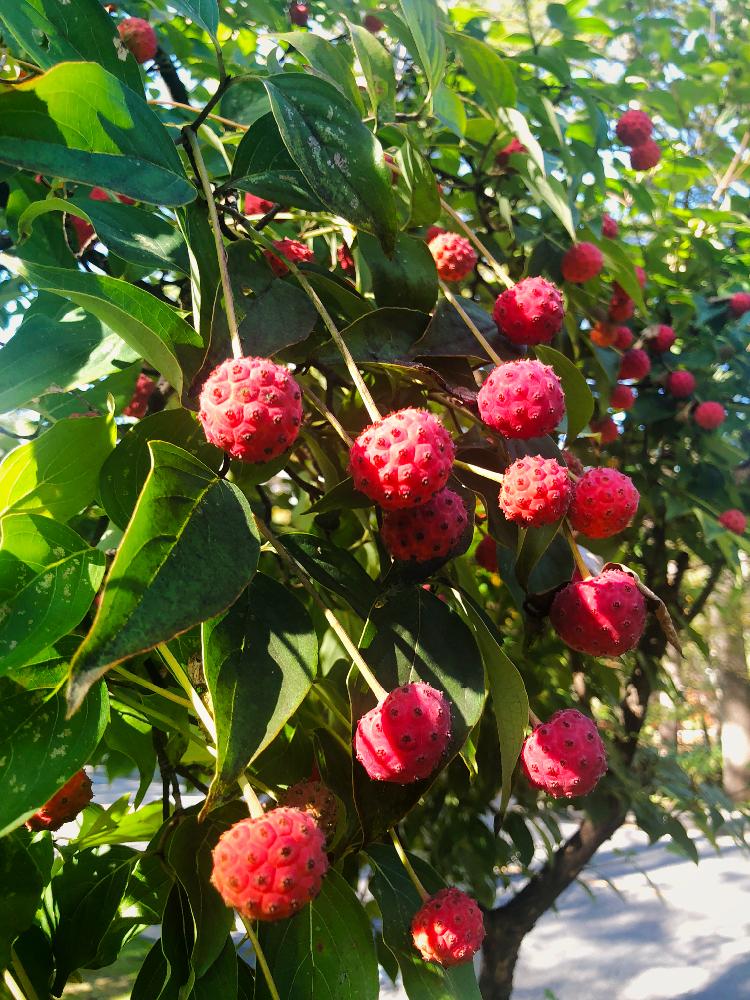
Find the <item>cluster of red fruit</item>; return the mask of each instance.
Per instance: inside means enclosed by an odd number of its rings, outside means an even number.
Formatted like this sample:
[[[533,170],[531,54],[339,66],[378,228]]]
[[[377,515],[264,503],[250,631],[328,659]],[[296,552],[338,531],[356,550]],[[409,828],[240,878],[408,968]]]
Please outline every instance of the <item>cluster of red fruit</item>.
[[[148,403],[156,388],[156,384],[153,379],[141,372],[138,377],[132,398],[128,404],[123,410],[123,415],[136,418],[141,418],[145,416],[148,410]]]
[[[630,157],[632,169],[640,171],[645,171],[657,165],[661,158],[661,150],[657,143],[652,139],[653,122],[647,113],[637,110],[628,110],[620,118],[616,127],[616,133],[619,139],[627,146],[631,148]]]

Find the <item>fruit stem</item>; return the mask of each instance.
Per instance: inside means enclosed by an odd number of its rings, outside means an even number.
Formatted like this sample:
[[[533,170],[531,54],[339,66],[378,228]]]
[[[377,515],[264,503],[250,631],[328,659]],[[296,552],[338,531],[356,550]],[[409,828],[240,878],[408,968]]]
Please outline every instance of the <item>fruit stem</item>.
[[[441,207],[443,211],[450,215],[480,252],[483,256],[488,264],[495,273],[499,281],[504,284],[507,289],[514,287],[514,283],[507,270],[495,258],[461,217],[445,200],[441,199]]]
[[[571,551],[577,568],[582,578],[586,579],[592,576],[592,575],[573,536],[569,523],[567,519],[563,519],[562,526],[564,535],[567,541]]]
[[[307,574],[263,521],[255,515],[255,522],[260,534],[266,539],[289,569],[299,580],[318,606],[344,648],[379,702],[387,697],[388,693],[379,682],[366,663],[344,628],[331,610],[325,603],[313,586]]]
[[[499,484],[503,483],[504,478],[503,474],[497,473],[482,467],[455,459],[454,466],[468,471]]]
[[[264,815],[264,809],[250,782],[245,774],[242,773],[238,776],[237,781],[242,791],[243,797],[246,803],[251,817],[255,819]]]
[[[445,297],[452,305],[490,359],[497,365],[503,365],[503,360],[492,347],[462,306],[457,296],[441,281],[440,286]]]
[[[217,740],[216,728],[213,718],[205,705],[198,695],[183,668],[173,655],[165,643],[161,643],[157,647],[160,654],[187,695],[194,710],[215,744]]]
[[[15,1000],[27,1000],[26,994],[21,989],[19,985],[13,977],[9,969],[3,971],[3,981],[11,997]]]
[[[163,697],[179,705],[190,709],[192,703],[185,698],[175,694],[170,691],[132,673],[124,667],[118,666],[114,668],[113,672],[120,675],[123,679]]]
[[[401,843],[397,833],[395,827],[390,827],[389,832],[395,849],[414,886],[423,902],[427,902],[430,897],[422,884],[415,871]]]
[[[303,392],[314,406],[328,421],[347,446],[351,448],[353,441],[336,417],[319,397],[307,387],[303,385]]]
[[[243,357],[243,349],[240,340],[226,253],[216,205],[197,136],[192,127],[187,126],[181,131],[191,154],[206,200],[215,243],[224,299],[225,308],[233,356],[238,359]]]
[[[331,696],[320,684],[315,684],[312,689],[315,694],[323,703],[336,719],[337,718],[344,726],[348,732],[351,728],[351,722],[338,707]]]
[[[240,918],[245,928],[249,940],[252,946],[256,956],[256,960],[260,967],[272,1000],[280,1000],[280,996],[277,989],[270,969],[254,929],[250,921],[240,914]]]

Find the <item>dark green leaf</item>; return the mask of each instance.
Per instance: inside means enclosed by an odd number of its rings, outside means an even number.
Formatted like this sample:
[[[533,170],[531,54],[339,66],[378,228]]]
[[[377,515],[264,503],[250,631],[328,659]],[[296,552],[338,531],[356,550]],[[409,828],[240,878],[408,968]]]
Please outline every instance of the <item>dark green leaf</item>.
[[[552,367],[561,380],[565,396],[567,423],[567,441],[573,441],[588,424],[594,412],[594,398],[581,370],[563,354],[546,345],[537,345],[534,350],[539,360]]]
[[[441,31],[440,20],[441,15],[435,0],[400,0],[400,7],[405,21],[409,28],[417,51],[413,53],[428,79],[430,92],[435,93],[443,78],[446,60],[445,42]]]
[[[85,212],[94,228],[100,241],[121,258],[139,267],[169,271],[176,270],[186,274],[190,273],[187,249],[179,229],[159,215],[116,201],[103,201],[78,196],[69,202]]]
[[[0,900],[0,969],[9,968],[11,957],[11,946],[18,935],[31,925],[41,901],[42,890],[49,880],[53,857],[52,843],[48,839],[31,843],[31,834],[25,830],[20,830],[0,839],[0,883],[4,887]]]
[[[407,360],[412,357],[429,320],[427,313],[404,308],[386,307],[368,313],[341,331],[354,360],[362,364],[380,364]],[[333,365],[341,364],[341,356],[334,344],[329,340],[316,353],[316,358],[323,363]]]
[[[350,553],[320,536],[298,532],[283,535],[283,544],[316,582],[342,598],[363,618],[367,618],[378,593],[378,586]]]
[[[311,32],[294,32],[279,34],[278,40],[287,42],[296,49],[310,64],[313,68],[337,87],[345,97],[349,99],[360,113],[364,113],[365,107],[360,92],[353,75],[350,63],[345,57],[341,45],[335,45],[318,35]]]
[[[556,523],[537,528],[530,528],[522,529],[519,536],[519,545],[515,566],[515,572],[517,580],[524,589],[528,590],[530,576],[535,567],[553,542],[560,528],[560,519]]]
[[[434,109],[436,117],[442,122],[444,126],[456,135],[459,139],[463,139],[466,133],[467,120],[464,105],[460,98],[449,88],[441,83],[437,88],[434,95]]]
[[[379,120],[389,120],[393,115],[395,110],[396,84],[392,57],[368,29],[362,26],[348,22],[353,47],[364,76],[373,112]]]
[[[355,509],[372,506],[372,501],[367,497],[355,489],[351,476],[337,484],[322,497],[312,504],[308,512],[318,514],[336,510],[349,509]]]
[[[398,237],[393,253],[387,257],[383,252],[379,242],[367,234],[363,233],[358,236],[358,246],[370,271],[373,291],[378,306],[401,306],[408,302],[409,309],[430,312],[435,304],[438,293],[438,280],[434,259],[424,240],[403,234]]]
[[[170,0],[170,5],[191,20],[195,22],[206,30],[208,34],[215,38],[218,32],[219,20],[219,13],[217,0]]]
[[[400,211],[403,203],[402,198],[406,203],[403,208],[403,225],[408,228],[429,225],[437,220],[441,212],[440,195],[435,176],[429,164],[425,158],[412,143],[407,141],[400,149],[396,158],[401,171],[401,182],[397,190]]]
[[[500,107],[515,107],[517,98],[515,81],[507,63],[485,42],[468,34],[451,33],[450,38],[455,45],[469,77],[483,98],[491,112]]]
[[[423,337],[415,347],[414,355],[418,357],[443,356],[488,359],[472,333],[453,306],[446,299],[441,297]],[[497,326],[492,317],[479,306],[467,299],[461,299],[461,306],[480,331],[503,359],[512,360],[519,356],[519,350],[508,343],[498,332]]]

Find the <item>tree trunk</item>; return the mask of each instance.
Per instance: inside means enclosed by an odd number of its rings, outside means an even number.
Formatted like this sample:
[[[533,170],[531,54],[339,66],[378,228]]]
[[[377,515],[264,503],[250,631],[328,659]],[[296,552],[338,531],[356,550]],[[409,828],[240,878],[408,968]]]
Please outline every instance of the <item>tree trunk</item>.
[[[712,658],[718,677],[723,779],[724,791],[736,801],[744,801],[750,798],[750,687],[744,633],[742,591],[733,589],[731,579],[726,574],[717,587],[715,599],[712,603],[710,613]]]

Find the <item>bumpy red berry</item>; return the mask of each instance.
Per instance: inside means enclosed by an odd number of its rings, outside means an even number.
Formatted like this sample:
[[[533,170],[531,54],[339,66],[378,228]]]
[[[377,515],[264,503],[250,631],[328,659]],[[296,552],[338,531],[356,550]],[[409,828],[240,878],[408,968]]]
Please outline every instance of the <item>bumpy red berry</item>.
[[[577,651],[598,656],[618,656],[634,648],[639,642],[644,630],[647,610],[645,599],[631,575],[620,569],[608,569],[596,576],[570,583],[556,594],[550,610],[550,620],[556,632],[567,645]]]
[[[374,708],[361,717],[357,725],[354,742],[355,755],[371,779],[399,784],[407,784],[428,778],[437,767],[444,754],[450,740],[451,704],[443,694],[424,682],[416,682],[394,689]]]
[[[639,348],[634,348],[627,351],[622,355],[619,373],[619,378],[625,380],[641,380],[651,371],[651,362],[646,351]]]
[[[651,350],[657,353],[663,353],[669,350],[675,342],[676,336],[674,329],[670,326],[665,324],[661,324],[657,327],[655,335],[649,339],[648,345]]]
[[[599,434],[601,443],[608,444],[617,440],[619,436],[619,429],[617,424],[611,417],[607,416],[598,420],[592,420],[589,425],[592,432]]]
[[[635,304],[633,299],[622,289],[616,285],[610,300],[608,312],[609,319],[614,322],[619,323],[629,319],[633,316],[635,309]]]
[[[132,398],[128,404],[123,410],[123,415],[131,417],[142,418],[147,413],[149,400],[156,388],[156,384],[153,379],[141,372],[138,377]]]
[[[411,928],[414,945],[425,961],[435,962],[446,968],[468,962],[481,946],[485,936],[485,932],[482,913],[475,900],[456,888],[445,888],[427,900],[413,918]]]
[[[297,783],[289,787],[279,798],[279,805],[300,810],[309,814],[323,831],[327,839],[335,832],[338,816],[338,803],[336,797],[330,789],[319,780],[305,780]]]
[[[732,295],[729,301],[729,309],[734,317],[740,317],[750,310],[750,293],[743,292],[739,292]]]
[[[302,418],[301,392],[298,384],[287,369],[267,359],[248,357],[223,361],[209,376],[201,389],[199,418],[208,441],[227,452],[232,457],[251,463],[267,462],[288,450],[297,438]]]
[[[628,110],[620,118],[616,127],[616,133],[619,139],[627,146],[636,146],[651,138],[653,126],[650,116],[644,112],[637,110]]]
[[[437,493],[425,504],[410,509],[385,511],[382,522],[381,536],[386,548],[394,559],[402,561],[426,562],[432,559],[445,557],[456,547],[467,524],[468,518],[462,497],[446,487]]]
[[[631,387],[618,382],[613,388],[610,395],[610,406],[615,410],[628,410],[632,408],[636,400],[636,396],[634,391]]]
[[[606,751],[596,725],[591,719],[574,709],[564,709],[553,714],[546,723],[537,726],[523,744],[521,755],[522,768],[531,784],[556,798],[572,798],[589,794],[607,770]]]
[[[156,35],[153,28],[149,22],[143,19],[135,17],[130,17],[120,22],[117,27],[121,39],[126,48],[130,51],[138,63],[142,64],[156,56],[158,45]]]
[[[603,256],[600,250],[593,243],[583,242],[574,245],[564,255],[561,264],[563,278],[568,282],[577,283],[584,283],[596,277],[601,271],[603,267]]]
[[[708,401],[699,404],[693,412],[693,418],[698,425],[703,429],[712,430],[718,427],[726,418],[726,410],[719,402]]]
[[[747,519],[744,513],[738,509],[730,509],[722,513],[718,519],[719,523],[730,531],[738,535],[743,535],[747,527]]]
[[[639,493],[629,477],[615,469],[605,468],[594,468],[585,473],[575,484],[568,516],[572,527],[590,538],[608,538],[625,529],[632,521],[639,504]]]
[[[447,232],[444,228],[437,225],[433,225],[428,228],[424,238],[427,243],[429,243],[438,236],[443,234]]]
[[[509,165],[511,155],[527,154],[528,150],[515,136],[508,144],[503,147],[496,153],[495,160],[496,164],[500,167],[505,167]]]
[[[373,13],[367,13],[364,18],[363,23],[366,29],[372,33],[375,34],[379,33],[384,28],[384,22]]]
[[[472,272],[477,262],[477,256],[469,240],[464,237],[452,232],[443,232],[434,237],[428,244],[436,265],[438,275],[443,281],[454,282],[462,280]]]
[[[340,268],[347,274],[352,274],[355,270],[355,264],[354,259],[348,246],[344,243],[343,243],[337,247],[337,258]]]
[[[602,217],[601,229],[603,238],[607,238],[612,239],[616,238],[619,232],[618,222],[607,213],[604,213]]]
[[[364,429],[356,439],[350,451],[349,468],[354,481],[355,488],[387,510],[415,507],[424,504],[444,487],[450,474],[455,453],[455,446],[448,432],[437,417],[425,410],[407,408],[392,413]]]
[[[288,8],[289,17],[293,25],[302,27],[306,27],[309,19],[309,8],[308,4],[301,2],[291,2]]]
[[[498,569],[497,552],[497,544],[492,536],[486,535],[478,545],[475,551],[475,559],[479,566],[491,573],[497,573]]]
[[[285,259],[296,264],[307,263],[314,260],[314,254],[303,242],[287,238],[274,241],[275,253],[269,250],[263,252],[275,275],[281,277],[286,275],[289,269],[283,259]]]
[[[45,805],[26,821],[26,826],[33,831],[47,830],[55,831],[68,822],[73,821],[93,798],[92,782],[84,770],[80,770],[61,787]]]
[[[499,495],[499,506],[508,520],[520,523],[526,526],[537,527],[558,521],[567,511],[572,493],[572,487],[567,468],[553,459],[546,459],[541,456],[527,456],[514,461],[505,472]]]
[[[636,277],[641,288],[644,289],[647,282],[647,276],[645,270],[640,266],[636,264],[635,269]]]
[[[274,203],[266,199],[257,196],[247,191],[244,196],[243,209],[245,215],[250,216],[260,216],[264,215],[272,209]]]
[[[323,831],[309,814],[296,808],[279,807],[260,817],[240,820],[222,834],[213,852],[213,868],[211,880],[227,906],[234,908],[250,920],[274,921],[284,919],[296,913],[318,895],[328,864]]]
[[[524,359],[503,364],[493,369],[479,391],[477,400],[481,418],[489,426],[511,439],[525,439],[550,433],[559,423],[565,411],[565,400],[560,380],[552,368],[536,360]]]
[[[562,295],[557,286],[541,277],[526,278],[499,295],[496,300],[493,311],[493,316],[500,332],[513,343],[532,345],[543,343],[549,343],[562,326],[564,318],[564,308]]]
[[[678,399],[687,398],[692,395],[696,387],[696,380],[694,376],[691,372],[684,370],[678,370],[669,373],[667,378],[666,387],[669,394]]]
[[[634,336],[633,332],[629,327],[622,325],[616,327],[616,335],[613,346],[621,350],[626,350],[630,348],[634,341]]]
[[[650,139],[632,148],[630,154],[630,160],[632,169],[638,171],[643,171],[648,170],[657,165],[661,158],[661,149],[657,143]]]
[[[582,476],[584,471],[584,466],[581,460],[570,449],[564,449],[563,454],[567,469],[575,476]]]

